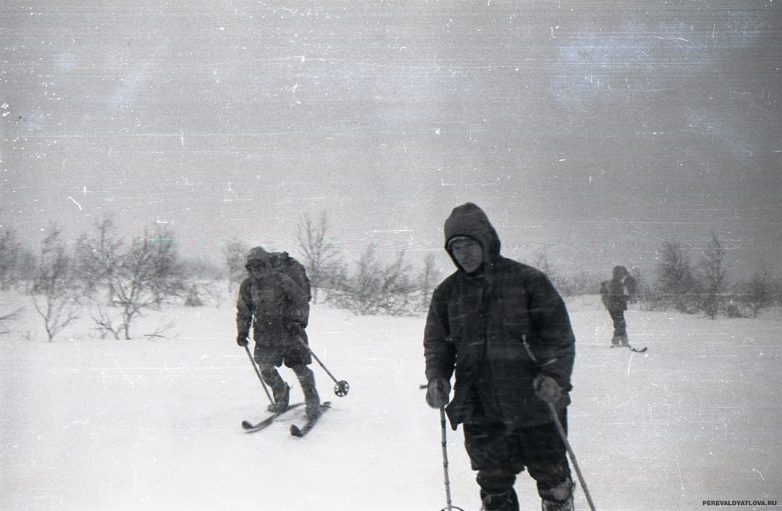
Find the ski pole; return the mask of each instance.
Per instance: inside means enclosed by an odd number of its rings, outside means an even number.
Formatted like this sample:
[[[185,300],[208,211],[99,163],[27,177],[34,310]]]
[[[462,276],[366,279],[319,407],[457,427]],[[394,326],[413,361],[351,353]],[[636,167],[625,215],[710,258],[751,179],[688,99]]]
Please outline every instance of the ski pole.
[[[261,385],[270,402],[270,403],[274,404],[274,401],[265,384],[262,378],[260,371],[257,366],[247,345],[246,344],[243,346],[246,352],[257,375]]]
[[[560,436],[567,450],[584,493],[590,507],[591,511],[596,511],[596,509],[590,494],[585,480],[582,474],[573,451],[558,415],[558,414],[553,404],[547,402],[551,415],[555,423]]]
[[[450,492],[450,483],[448,469],[447,445],[446,426],[446,422],[445,405],[439,407],[440,414],[441,436],[441,442],[443,459],[444,481],[446,496],[446,507],[441,509],[441,511],[450,511],[455,510],[460,511],[464,511],[463,509],[452,504]],[[418,388],[422,390],[428,388],[428,384],[420,384]]]
[[[330,372],[309,346],[302,338],[301,335],[296,335],[296,339],[301,343],[335,383],[334,391],[337,396],[342,397],[348,394],[350,386],[348,382],[344,380],[337,380],[334,375]]]
[[[575,455],[570,444],[555,407],[552,403],[546,402],[559,434],[565,446],[573,465],[580,483],[590,507],[591,511],[596,511],[595,507],[583,476],[578,465]],[[545,366],[556,361],[556,359],[552,359],[543,364],[539,362],[532,352],[526,338],[526,335],[522,335],[522,343],[527,353],[533,362],[541,369]]]
[[[463,511],[461,508],[452,505],[448,467],[447,445],[446,428],[446,420],[445,407],[441,405],[439,409],[440,413],[441,435],[441,440],[443,459],[444,481],[446,496],[446,500],[447,506],[440,511],[450,511],[454,510]]]

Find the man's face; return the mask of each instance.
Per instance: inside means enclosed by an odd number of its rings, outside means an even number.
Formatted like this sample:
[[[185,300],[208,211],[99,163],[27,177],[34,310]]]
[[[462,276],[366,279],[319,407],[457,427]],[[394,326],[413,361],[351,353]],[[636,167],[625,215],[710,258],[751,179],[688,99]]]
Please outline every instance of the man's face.
[[[452,255],[460,267],[467,273],[472,273],[478,270],[483,262],[483,250],[481,245],[477,241],[470,239],[458,240],[452,243],[450,248]]]
[[[261,261],[254,261],[246,267],[250,273],[255,279],[260,280],[264,279],[271,271],[271,266],[267,262]]]

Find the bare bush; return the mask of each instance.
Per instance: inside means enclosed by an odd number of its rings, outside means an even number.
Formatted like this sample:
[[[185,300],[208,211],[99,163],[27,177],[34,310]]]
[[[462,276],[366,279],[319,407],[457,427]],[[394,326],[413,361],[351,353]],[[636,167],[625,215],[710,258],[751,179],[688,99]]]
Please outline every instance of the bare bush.
[[[138,268],[139,273],[133,276],[148,275],[148,287],[155,299],[153,303],[158,309],[167,298],[181,298],[187,287],[182,261],[178,253],[176,240],[173,231],[166,229],[156,229],[156,233],[151,236],[145,231],[143,237],[134,240],[129,251],[130,259],[135,263],[131,266]]]
[[[318,299],[324,302],[328,302],[339,306],[338,303],[341,290],[345,287],[345,283],[350,280],[348,263],[342,261],[335,261],[327,268],[323,270],[320,277],[321,281],[319,291],[322,297]]]
[[[238,289],[241,283],[248,274],[245,268],[246,256],[250,249],[246,244],[238,240],[231,240],[226,243],[223,253],[228,279],[228,290],[233,295]]]
[[[97,311],[91,314],[91,316],[96,325],[96,328],[100,334],[101,340],[109,336],[116,340],[120,340],[122,338],[129,339],[128,335],[129,323],[125,321],[125,316],[115,316],[102,307],[98,306]],[[170,321],[158,326],[151,332],[142,335],[147,338],[165,338],[164,333],[174,328],[175,324]]]
[[[333,274],[336,267],[339,252],[335,245],[328,239],[328,220],[327,215],[324,210],[316,223],[308,216],[304,217],[303,224],[298,226],[298,242],[303,255],[303,262],[309,278],[312,291],[312,303],[318,303],[319,295],[319,289],[326,287],[329,279],[328,275]]]
[[[770,268],[764,263],[752,273],[748,279],[738,283],[736,287],[738,294],[738,301],[744,306],[749,309],[751,315],[756,318],[762,309],[771,306],[774,302],[774,280]]]
[[[147,309],[159,309],[164,299],[170,296],[181,296],[184,284],[173,235],[170,231],[163,231],[151,238],[145,230],[144,236],[133,239],[127,251],[123,253],[111,276],[111,285],[114,290],[114,302],[120,312],[119,323],[124,339],[131,339],[130,327],[132,322]]]
[[[711,237],[705,248],[698,266],[702,283],[701,306],[708,318],[715,319],[721,309],[727,287],[727,271],[726,260],[727,252],[721,241],[713,231]]]
[[[657,269],[659,299],[665,303],[672,305],[678,312],[693,312],[696,305],[695,301],[697,297],[697,284],[690,261],[689,257],[680,244],[676,242],[664,242],[659,254],[659,261]]]
[[[435,256],[429,253],[424,260],[424,264],[415,281],[419,298],[417,311],[424,313],[428,311],[432,294],[440,279],[439,271],[437,270]]]
[[[101,339],[105,339],[109,334],[114,340],[119,340],[123,330],[123,325],[119,318],[116,317],[109,312],[105,310],[102,306],[98,305],[96,312],[91,313],[91,317],[96,326],[96,328],[100,334]]]
[[[557,281],[554,285],[563,296],[573,296],[594,294],[599,289],[602,276],[592,272],[582,271],[573,273],[569,275],[561,274]]]
[[[81,284],[83,293],[88,296],[92,296],[101,287],[106,286],[106,305],[114,305],[114,273],[119,264],[122,257],[123,242],[119,237],[112,217],[108,215],[101,218],[95,225],[95,232],[93,236],[83,235],[77,240],[75,251],[75,258],[74,271]]]
[[[345,308],[358,315],[384,314],[389,315],[405,315],[410,314],[414,308],[413,304],[416,287],[410,278],[411,269],[404,260],[404,252],[400,252],[394,261],[390,263],[384,263],[377,257],[376,245],[370,245],[365,250],[358,261],[356,271],[352,274],[334,291],[332,299],[338,306]]]
[[[142,235],[134,238],[127,244],[116,235],[113,223],[110,218],[105,218],[96,225],[97,234],[92,237],[82,236],[77,245],[79,276],[87,293],[105,287],[109,298],[108,309],[100,307],[91,316],[102,336],[109,335],[115,338],[131,339],[131,324],[148,309],[158,310],[167,298],[183,296],[186,287],[181,260],[177,252],[173,231],[156,228],[154,236],[146,229]]]
[[[67,253],[60,229],[53,225],[42,242],[36,273],[30,292],[35,310],[44,322],[44,328],[50,343],[60,332],[78,318],[78,301],[73,284],[74,279],[71,267],[71,260]]]
[[[18,320],[22,315],[24,311],[24,308],[20,307],[7,312],[0,313],[0,334],[7,334],[10,330],[5,326],[9,323]]]
[[[185,298],[184,305],[190,307],[200,307],[204,305],[204,301],[200,294],[199,289],[196,284],[192,284],[187,293]]]
[[[23,249],[14,230],[3,227],[0,231],[0,289],[6,290],[17,283],[20,278],[20,269],[22,262],[25,258],[25,254]]]

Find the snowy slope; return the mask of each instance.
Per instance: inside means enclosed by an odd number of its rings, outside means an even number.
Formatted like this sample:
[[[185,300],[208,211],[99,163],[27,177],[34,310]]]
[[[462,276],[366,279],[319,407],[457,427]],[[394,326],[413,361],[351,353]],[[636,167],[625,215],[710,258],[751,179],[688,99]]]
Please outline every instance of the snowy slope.
[[[423,393],[422,318],[358,317],[322,306],[314,306],[309,331],[312,347],[334,375],[351,383],[349,396],[335,397],[329,377],[314,363],[322,399],[332,400],[333,408],[306,439],[292,438],[287,431],[291,421],[301,421],[299,412],[260,433],[247,435],[240,428],[241,419],[261,419],[267,400],[243,350],[236,346],[232,304],[226,299],[202,308],[171,307],[143,319],[137,330],[140,334],[172,319],[177,326],[167,339],[123,341],[97,339],[87,318],[51,343],[45,342],[31,307],[0,341],[2,411],[0,425],[0,510],[379,510],[434,511],[445,506],[438,412],[425,406]],[[712,320],[669,313],[631,311],[628,316],[632,341],[650,348],[644,355],[608,348],[609,318],[592,296],[568,302],[578,342],[569,436],[598,510],[703,510],[702,500],[782,500],[782,422],[780,361],[782,324],[779,320]],[[461,431],[447,431],[453,502],[466,510],[479,509],[476,484],[463,448]],[[516,485],[524,509],[540,509],[533,482],[523,473]],[[25,303],[24,297],[5,295],[2,303]],[[576,507],[587,510],[586,499],[578,489]],[[293,383],[293,373],[284,368],[283,376]],[[297,384],[292,398],[302,398]]]

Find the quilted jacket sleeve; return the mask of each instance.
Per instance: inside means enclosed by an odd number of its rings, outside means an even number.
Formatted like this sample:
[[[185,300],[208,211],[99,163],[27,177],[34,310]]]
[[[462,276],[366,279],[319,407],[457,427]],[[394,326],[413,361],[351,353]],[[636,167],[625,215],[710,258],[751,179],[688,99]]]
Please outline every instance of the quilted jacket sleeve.
[[[253,318],[250,294],[250,284],[249,280],[244,280],[240,286],[237,301],[237,311],[236,315],[237,335],[239,337],[248,337]]]
[[[542,366],[543,374],[554,378],[565,391],[571,390],[570,378],[572,372],[575,354],[575,339],[564,301],[546,276],[541,273],[536,279],[530,293],[530,318],[539,339],[538,345],[535,350],[535,357]]]
[[[456,359],[455,347],[448,340],[447,302],[444,296],[446,292],[442,285],[435,290],[431,301],[426,323],[424,336],[425,374],[427,381],[440,377],[449,380],[454,370]]]

